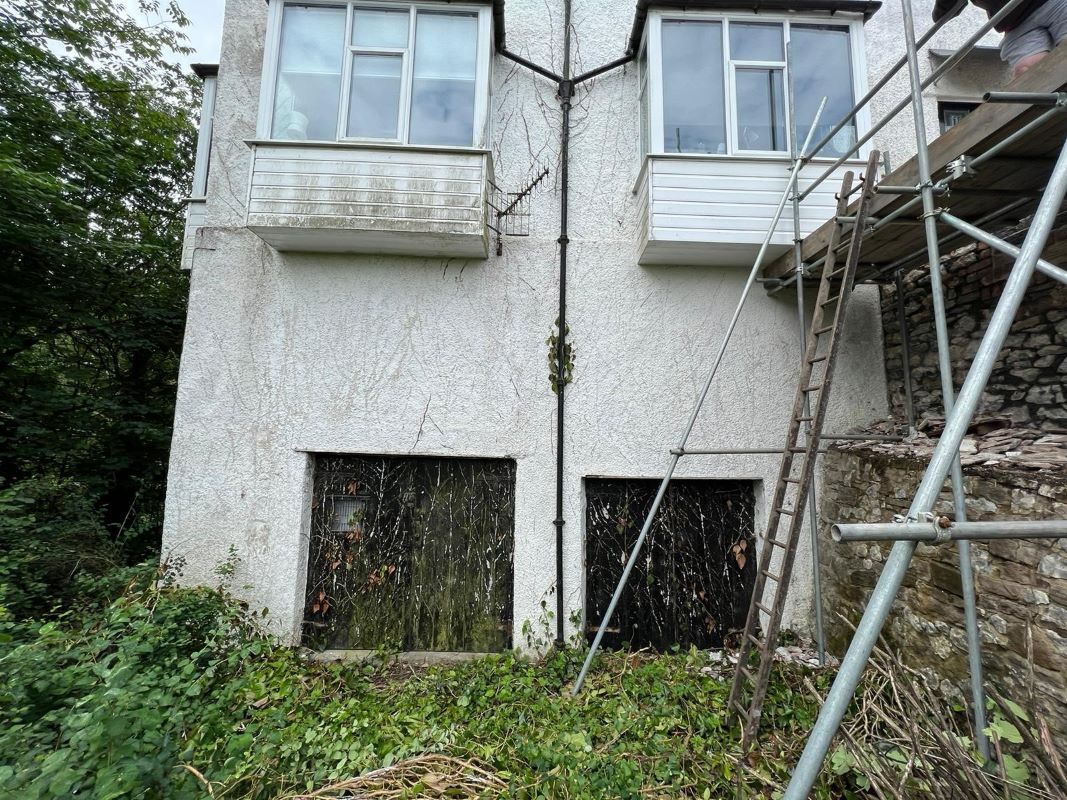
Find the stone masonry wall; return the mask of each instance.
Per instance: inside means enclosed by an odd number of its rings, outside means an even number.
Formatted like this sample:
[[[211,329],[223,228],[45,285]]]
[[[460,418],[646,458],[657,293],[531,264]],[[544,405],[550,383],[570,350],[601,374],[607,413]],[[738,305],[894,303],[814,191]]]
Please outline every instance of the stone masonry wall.
[[[1067,540],[1005,540],[973,545],[983,659],[988,681],[1019,702],[1034,704],[1050,724],[1059,743],[1067,743]],[[883,634],[909,665],[928,672],[947,689],[967,689],[967,659],[956,545],[920,545]],[[912,457],[853,450],[849,452],[833,451],[825,457],[820,506],[824,531],[831,522],[884,522],[906,511],[926,464]],[[1067,519],[1067,474],[1015,471],[1001,465],[964,468],[969,519]],[[842,655],[851,633],[838,614],[856,624],[891,545],[887,544],[836,544],[825,539],[820,554],[827,594],[824,599],[831,652]],[[946,488],[935,510],[951,514],[951,496]]]
[[[1037,273],[1006,343],[1004,354],[995,368],[978,413],[1000,415],[1047,431],[1067,429],[1067,407],[1064,388],[1067,383],[1067,286]],[[1011,267],[1011,259],[984,246],[970,246],[956,252],[942,267],[955,382],[958,388],[966,374]],[[904,293],[911,348],[912,379],[916,417],[943,415],[928,271],[923,268],[904,277]],[[894,418],[905,420],[900,327],[898,323],[896,287],[891,284],[883,289],[882,306],[889,402]],[[1054,230],[1054,243],[1045,256],[1055,263],[1063,263],[1054,256],[1062,247],[1067,229]]]

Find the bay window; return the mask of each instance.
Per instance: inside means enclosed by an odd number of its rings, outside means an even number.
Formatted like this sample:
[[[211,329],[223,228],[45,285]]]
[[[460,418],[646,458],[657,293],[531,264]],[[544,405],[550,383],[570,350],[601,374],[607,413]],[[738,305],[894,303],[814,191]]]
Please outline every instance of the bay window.
[[[347,3],[309,2],[280,4],[276,12],[273,48],[268,50],[268,69],[265,84],[266,118],[261,118],[262,127],[271,140],[357,141],[432,146],[478,147],[484,144],[489,72],[489,7],[438,3],[365,2],[354,0]]]
[[[794,142],[803,143],[823,96],[828,101],[813,137],[818,140],[852,107],[856,95],[859,23],[770,17],[760,14],[713,16],[694,13],[677,16],[666,14],[653,17],[646,46],[653,89],[648,95],[649,108],[643,111],[651,119],[650,152],[719,155],[788,155]],[[846,152],[857,139],[857,128],[852,122],[817,154],[833,158]]]

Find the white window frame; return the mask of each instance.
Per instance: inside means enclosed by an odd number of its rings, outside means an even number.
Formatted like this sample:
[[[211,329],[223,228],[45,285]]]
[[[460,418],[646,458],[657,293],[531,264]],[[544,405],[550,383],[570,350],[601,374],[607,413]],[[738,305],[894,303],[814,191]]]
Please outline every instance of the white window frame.
[[[778,14],[743,12],[726,13],[696,10],[654,11],[649,14],[642,46],[648,50],[649,82],[650,155],[715,159],[764,159],[789,160],[792,145],[793,127],[790,98],[792,90],[788,59],[791,25],[824,25],[848,28],[852,69],[854,101],[868,92],[863,19],[861,15],[840,12],[833,14]],[[726,96],[724,113],[727,136],[727,154],[680,153],[666,152],[664,141],[663,98],[662,27],[663,21],[697,21],[722,23],[724,88]],[[786,117],[786,149],[782,151],[741,150],[737,144],[736,68],[740,68],[753,67],[763,69],[782,69]],[[783,44],[786,61],[735,61],[730,58],[730,22],[745,23],[774,23],[783,25]],[[863,107],[855,119],[858,139],[871,127],[869,107]],[[869,154],[870,143],[865,143],[849,160],[862,161]],[[831,162],[837,159],[833,156],[819,156],[811,160]]]
[[[352,143],[416,148],[483,149],[487,146],[491,58],[493,41],[491,6],[486,4],[456,3],[437,0],[298,0],[269,0],[268,22],[257,124],[257,140],[291,142],[287,139],[272,139],[272,128],[278,77],[283,14],[285,5],[309,6],[346,7],[345,39],[336,133],[335,139],[315,142],[321,144]],[[416,16],[419,11],[477,13],[478,31],[473,129],[474,135],[472,143],[464,146],[408,144]],[[401,92],[399,106],[398,137],[389,139],[353,137],[347,136],[348,104],[350,97],[353,60],[356,54],[402,55]],[[409,32],[408,45],[405,49],[358,46],[352,44],[353,13],[356,8],[395,10],[407,9],[409,14]]]
[[[202,104],[197,137],[193,177],[190,199],[195,200],[202,200],[206,198],[209,172],[217,87],[217,75],[208,75],[203,80]]]

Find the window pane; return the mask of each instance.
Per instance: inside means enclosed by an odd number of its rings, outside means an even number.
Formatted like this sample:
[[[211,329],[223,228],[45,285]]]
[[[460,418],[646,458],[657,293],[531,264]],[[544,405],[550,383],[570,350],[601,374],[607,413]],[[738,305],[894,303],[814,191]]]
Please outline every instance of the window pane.
[[[398,119],[400,103],[402,66],[402,55],[391,55],[356,54],[353,58],[352,80],[348,121],[348,136],[361,138],[398,139]]]
[[[408,11],[397,11],[362,9],[354,9],[353,34],[352,44],[356,46],[406,49],[408,45],[410,16]]]
[[[272,127],[272,138],[327,140],[336,139],[344,45],[346,8],[286,6],[284,11],[279,59],[279,70]]]
[[[669,152],[726,153],[726,144],[722,27],[720,23],[666,21],[662,25],[664,151]]]
[[[414,144],[427,144],[469,146],[473,145],[478,29],[478,17],[472,14],[418,12],[416,23],[416,37],[409,141]]]
[[[794,24],[791,29],[792,43],[792,82],[796,119],[795,123],[798,146],[803,143],[822,98],[827,97],[827,103],[813,137],[813,145],[846,115],[854,104],[853,79],[848,29],[843,27],[804,25]],[[854,120],[817,154],[823,156],[839,156],[846,152],[857,139],[856,128]]]
[[[730,56],[732,60],[763,61],[784,61],[784,51],[782,26],[778,24],[743,23],[731,23],[729,28],[730,32]]]
[[[783,78],[781,69],[737,68],[736,73],[737,111],[737,145],[739,150],[782,151],[787,149],[785,131],[785,108]]]

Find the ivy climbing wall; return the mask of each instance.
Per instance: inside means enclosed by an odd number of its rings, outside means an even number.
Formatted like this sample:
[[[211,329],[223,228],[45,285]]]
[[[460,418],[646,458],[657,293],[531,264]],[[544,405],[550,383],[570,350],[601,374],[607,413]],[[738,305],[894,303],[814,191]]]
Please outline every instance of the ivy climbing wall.
[[[674,646],[721,647],[725,634],[743,627],[755,576],[753,483],[744,481],[674,480],[669,487],[603,642],[606,647],[632,646],[665,650]],[[659,480],[588,479],[586,485],[587,635],[591,641],[659,487]]]
[[[488,652],[504,650],[511,645],[515,463],[508,460],[364,456],[319,456],[315,466],[312,523],[304,627],[304,643],[319,649],[371,649],[382,646],[406,650]]]

